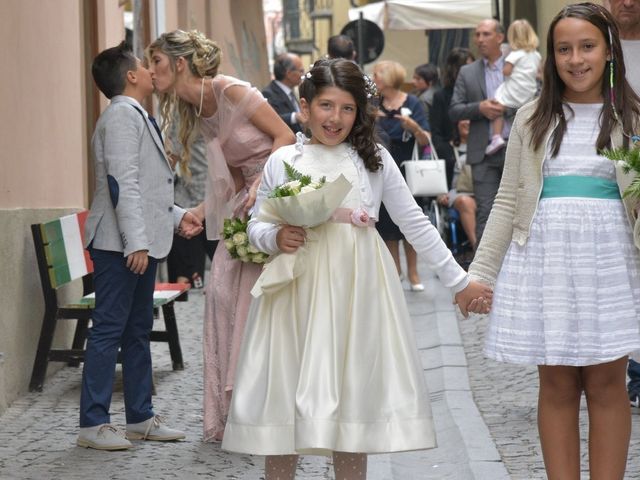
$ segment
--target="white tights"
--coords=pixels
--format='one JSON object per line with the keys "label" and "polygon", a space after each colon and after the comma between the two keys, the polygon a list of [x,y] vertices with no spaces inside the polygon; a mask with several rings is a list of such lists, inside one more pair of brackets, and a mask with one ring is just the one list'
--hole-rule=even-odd
{"label": "white tights", "polygon": [[[333,452],[333,459],[335,476],[336,480],[365,480],[367,471],[367,458],[366,454],[360,453]],[[265,460],[265,480],[294,480],[298,457],[297,455],[279,455],[277,456],[267,456]]]}

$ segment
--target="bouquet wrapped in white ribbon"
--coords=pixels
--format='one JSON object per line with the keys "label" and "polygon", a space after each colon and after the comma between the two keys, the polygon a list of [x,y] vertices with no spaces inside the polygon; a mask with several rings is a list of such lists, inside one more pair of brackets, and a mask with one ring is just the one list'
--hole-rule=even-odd
{"label": "bouquet wrapped in white ribbon", "polygon": [[[303,175],[284,161],[288,181],[275,189],[269,197],[262,202],[256,218],[260,221],[279,225],[284,224],[311,229],[328,221],[352,188],[351,184],[342,174],[334,181],[328,182],[323,178],[315,182],[308,176]],[[307,247],[300,247],[297,252],[291,254],[283,253],[273,256],[265,266],[261,275],[251,292],[253,296],[257,297],[264,293],[273,293],[289,283],[303,272],[306,267],[305,256]],[[307,241],[313,241],[314,235],[313,230],[307,230]]]}
{"label": "bouquet wrapped in white ribbon", "polygon": [[351,189],[351,184],[341,175],[334,181],[328,183],[324,177],[317,181],[313,181],[309,176],[303,175],[286,162],[284,161],[288,182],[276,188],[269,197],[262,202],[257,218],[259,221],[276,224],[284,224],[312,228],[325,222],[330,219],[333,213],[338,207]]}

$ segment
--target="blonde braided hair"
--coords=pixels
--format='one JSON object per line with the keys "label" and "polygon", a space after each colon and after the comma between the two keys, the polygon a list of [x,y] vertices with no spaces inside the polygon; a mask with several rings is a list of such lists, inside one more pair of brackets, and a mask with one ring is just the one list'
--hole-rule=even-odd
{"label": "blonde braided hair", "polygon": [[[182,30],[175,30],[163,34],[147,47],[146,54],[149,59],[156,50],[168,55],[172,72],[176,72],[176,60],[182,56],[186,61],[192,74],[198,78],[213,77],[217,75],[222,56],[221,51],[217,43],[209,39],[199,31],[193,30],[187,32]],[[181,99],[173,92],[159,94],[160,104],[160,112],[163,119],[163,132],[169,132],[172,123],[179,119],[179,126],[178,139],[183,148],[180,156],[179,163],[180,170],[189,178],[190,174],[189,166],[191,145],[197,136],[199,130],[198,126],[197,107]],[[170,147],[167,147],[167,154],[171,154]]]}

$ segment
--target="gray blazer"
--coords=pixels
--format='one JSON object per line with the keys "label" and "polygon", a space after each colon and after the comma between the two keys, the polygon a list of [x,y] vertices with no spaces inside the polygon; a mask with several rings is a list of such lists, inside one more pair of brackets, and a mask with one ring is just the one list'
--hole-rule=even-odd
{"label": "gray blazer", "polygon": [[[480,102],[487,99],[484,63],[482,57],[472,63],[462,67],[456,80],[449,110],[449,118],[454,122],[465,119],[471,120],[469,135],[467,143],[467,162],[472,165],[479,163],[484,159],[486,148],[489,142],[490,122],[485,116],[480,113],[479,106]],[[512,117],[515,111],[507,110],[505,117]]]}
{"label": "gray blazer", "polygon": [[85,247],[92,243],[93,248],[104,250],[122,252],[125,257],[138,250],[148,250],[149,256],[160,259],[167,255],[171,247],[174,229],[178,226],[185,211],[174,205],[173,171],[164,151],[161,139],[149,120],[145,111],[135,99],[120,95],[114,97],[97,122],[92,141],[95,165],[95,192],[89,215],[85,224]]}

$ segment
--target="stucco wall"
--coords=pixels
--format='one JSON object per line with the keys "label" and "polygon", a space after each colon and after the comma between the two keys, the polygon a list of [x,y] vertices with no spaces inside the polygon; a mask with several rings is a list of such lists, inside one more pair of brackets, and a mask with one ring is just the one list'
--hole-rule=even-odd
{"label": "stucco wall", "polygon": [[[6,226],[0,230],[0,258],[2,258],[2,275],[0,275],[0,289],[3,293],[0,303],[0,407],[0,414],[19,394],[27,392],[44,312],[44,305],[31,234],[30,225],[50,220],[76,210],[75,209],[26,209],[0,210],[0,225]],[[54,338],[54,348],[70,348],[72,332],[76,322],[67,320],[61,322]],[[62,301],[70,301],[73,296],[80,295],[82,290],[81,281],[76,281],[60,291]],[[49,374],[61,367],[61,363],[52,363],[48,370]]]}
{"label": "stucco wall", "polygon": [[171,30],[176,28],[200,30],[219,44],[222,50],[222,60],[220,72],[245,80],[260,89],[268,84],[270,80],[262,4],[262,0],[221,0],[207,4],[205,0],[167,0],[165,4],[166,30]]}
{"label": "stucco wall", "polygon": [[[0,10],[0,59],[4,67],[0,82],[0,136],[2,171],[0,176],[0,253],[2,260],[0,311],[0,413],[16,397],[27,390],[33,364],[44,308],[29,225],[87,207],[87,127],[85,119],[84,20],[81,0],[22,0],[18,1],[3,1]],[[67,345],[73,325],[60,329],[55,340],[57,345]]]}

